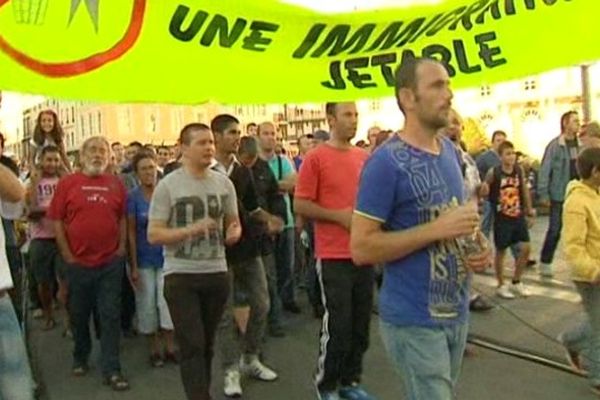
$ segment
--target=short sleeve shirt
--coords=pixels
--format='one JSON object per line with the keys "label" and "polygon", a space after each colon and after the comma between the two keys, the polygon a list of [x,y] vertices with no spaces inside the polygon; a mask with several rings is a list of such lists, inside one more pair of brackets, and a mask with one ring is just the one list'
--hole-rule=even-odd
{"label": "short sleeve shirt", "polygon": [[[267,160],[271,169],[278,181],[284,180],[295,172],[294,168],[291,162],[287,157],[279,155],[274,155],[271,159]],[[289,194],[285,192],[284,196],[285,204],[286,202],[287,212],[286,223],[285,228],[294,228],[294,218],[291,206],[291,200]]]}
{"label": "short sleeve shirt", "polygon": [[120,223],[126,214],[126,192],[124,186],[116,176],[106,174],[93,177],[80,173],[76,173],[64,177],[59,181],[47,215],[50,220],[63,220],[66,235],[69,246],[79,265],[92,268],[104,265],[114,258],[119,245],[120,235]]}
{"label": "short sleeve shirt", "polygon": [[[414,147],[395,136],[380,147],[366,163],[362,173],[355,212],[381,223],[386,231],[403,231],[431,222],[447,209],[455,207],[463,201],[464,185],[458,152],[453,143],[443,137],[439,137],[441,149],[440,154],[431,154]],[[380,296],[380,317],[386,322],[399,326],[415,326],[434,327],[466,322],[468,312],[469,276],[456,239],[433,243],[404,257],[385,264],[383,285]]]}
{"label": "short sleeve shirt", "polygon": [[147,237],[148,219],[149,208],[150,202],[145,198],[141,187],[137,187],[128,192],[127,207],[127,215],[135,217],[136,237],[136,253],[138,268],[162,268],[164,260],[162,246],[151,245],[148,241]]}
{"label": "short sleeve shirt", "polygon": [[[369,155],[363,150],[355,147],[345,150],[335,148],[327,144],[323,144],[307,154],[299,173],[295,194],[297,198],[313,201],[322,207],[335,210],[354,209],[361,170]],[[315,255],[321,259],[350,259],[350,235],[348,231],[338,224],[322,221],[315,221]]]}
{"label": "short sleeve shirt", "polygon": [[216,171],[208,170],[205,177],[199,178],[190,175],[184,167],[172,172],[161,180],[157,185],[150,204],[149,220],[165,221],[170,228],[182,228],[208,217],[214,219],[217,223],[218,229],[208,232],[203,236],[188,239],[181,242],[164,246],[165,261],[164,270],[166,275],[174,273],[214,273],[227,271],[223,231],[224,219],[225,215],[238,216],[236,191],[228,177]]}
{"label": "short sleeve shirt", "polygon": [[[54,196],[59,179],[58,177],[42,177],[35,188],[34,186],[29,189],[36,192],[36,198],[37,206],[44,211],[48,209]],[[55,233],[53,223],[46,215],[41,220],[30,223],[31,235],[32,239],[48,239],[55,238]]]}

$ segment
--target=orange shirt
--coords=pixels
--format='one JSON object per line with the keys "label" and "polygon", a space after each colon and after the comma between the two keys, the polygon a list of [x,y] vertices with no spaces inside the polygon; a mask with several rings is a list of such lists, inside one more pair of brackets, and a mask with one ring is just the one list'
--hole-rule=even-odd
{"label": "orange shirt", "polygon": [[[323,144],[308,153],[304,159],[300,169],[295,190],[295,197],[306,200],[312,201],[325,208],[341,210],[346,209],[354,209],[360,176],[363,166],[369,155],[364,150],[354,147],[344,150],[335,148],[327,144]],[[320,259],[351,259],[350,248],[350,233],[341,226],[331,222],[315,221],[315,256]]]}

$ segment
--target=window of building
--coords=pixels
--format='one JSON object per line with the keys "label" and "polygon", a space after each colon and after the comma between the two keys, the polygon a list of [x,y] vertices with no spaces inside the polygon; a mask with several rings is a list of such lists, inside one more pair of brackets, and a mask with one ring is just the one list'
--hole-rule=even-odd
{"label": "window of building", "polygon": [[481,125],[485,128],[487,128],[494,119],[494,117],[491,112],[487,112],[487,111],[481,114],[479,118]]}
{"label": "window of building", "polygon": [[157,118],[155,114],[151,114],[150,119],[150,130],[152,133],[156,133],[157,131]]}
{"label": "window of building", "polygon": [[86,136],[86,132],[84,120],[84,116],[82,114],[80,117],[80,130],[83,138],[87,137]]}
{"label": "window of building", "polygon": [[532,91],[537,89],[537,81],[534,79],[529,79],[524,82],[524,87],[525,91]]}
{"label": "window of building", "polygon": [[539,111],[535,108],[529,107],[522,112],[521,119],[524,121],[531,121],[540,120],[541,118]]}

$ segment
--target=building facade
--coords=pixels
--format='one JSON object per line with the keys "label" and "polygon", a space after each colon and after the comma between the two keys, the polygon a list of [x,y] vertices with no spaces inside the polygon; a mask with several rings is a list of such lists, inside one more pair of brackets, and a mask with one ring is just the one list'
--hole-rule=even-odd
{"label": "building facade", "polygon": [[[124,144],[135,141],[157,145],[175,143],[181,128],[189,122],[208,122],[219,113],[228,113],[236,116],[244,127],[251,122],[258,123],[269,121],[275,123],[284,142],[290,146],[302,135],[320,129],[327,129],[324,104],[236,105],[207,104],[198,106],[175,106],[156,104],[99,104],[84,102],[47,99],[23,111],[23,129],[17,131],[17,140],[8,143],[7,149],[22,159],[28,155],[30,142],[39,112],[45,109],[54,109],[58,114],[64,132],[68,152],[75,152],[86,138],[95,135],[103,135],[112,142],[118,141]],[[463,116],[475,119],[483,126],[489,137],[495,129],[505,130],[518,149],[536,158],[541,158],[546,144],[560,132],[560,114],[570,110],[581,111],[583,105],[581,72],[579,66],[554,71],[510,82],[492,85],[483,82],[478,88],[455,91],[453,105]],[[358,101],[359,125],[356,140],[365,139],[369,127],[378,126],[384,129],[398,130],[402,125],[404,119],[398,109],[395,98],[391,96],[383,99]],[[590,66],[592,109],[591,119],[600,119],[600,62]]]}

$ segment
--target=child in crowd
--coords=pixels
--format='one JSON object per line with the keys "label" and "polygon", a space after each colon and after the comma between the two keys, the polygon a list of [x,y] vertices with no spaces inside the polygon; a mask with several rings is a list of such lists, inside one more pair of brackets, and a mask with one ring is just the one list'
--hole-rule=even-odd
{"label": "child in crowd", "polygon": [[54,195],[56,187],[60,178],[59,171],[61,162],[60,151],[56,146],[48,145],[41,150],[41,157],[40,170],[31,175],[27,194],[28,216],[30,222],[31,242],[29,248],[30,261],[35,279],[38,285],[37,289],[42,308],[45,321],[43,330],[51,330],[56,324],[52,313],[53,293],[53,288],[58,276],[59,290],[59,299],[66,306],[66,283],[64,277],[64,268],[55,237],[55,233],[52,221],[48,220],[45,215]]}
{"label": "child in crowd", "polygon": [[39,163],[43,148],[50,145],[57,147],[59,151],[61,162],[60,167],[67,172],[71,172],[70,164],[66,153],[65,140],[65,135],[55,112],[51,110],[44,110],[39,113],[31,142],[32,149],[30,153],[29,168],[31,173]]}
{"label": "child in crowd", "polygon": [[586,357],[592,391],[600,396],[600,262],[600,198],[600,148],[587,148],[577,157],[577,169],[581,180],[573,180],[567,185],[566,196],[563,211],[563,224],[562,233],[565,259],[571,270],[572,278],[580,295],[587,318],[583,323],[562,334],[559,339],[566,347],[568,360],[574,370],[581,372],[583,360],[580,356],[582,351],[586,350]]}
{"label": "child in crowd", "polygon": [[[489,200],[495,213],[494,224],[494,240],[496,248],[495,267],[498,284],[497,295],[502,298],[509,299],[514,299],[516,295],[527,297],[530,293],[520,280],[529,258],[530,250],[530,240],[528,228],[532,225],[535,214],[531,204],[531,199],[526,179],[522,169],[516,162],[516,156],[514,145],[508,141],[504,141],[500,146],[498,152],[501,159],[501,165],[490,170],[485,178],[489,188]],[[519,245],[518,257],[515,261],[515,270],[511,285],[504,284],[504,260],[506,249],[514,245]]]}

